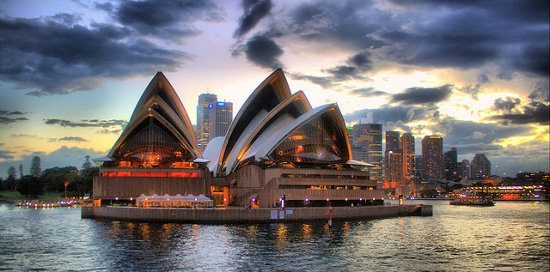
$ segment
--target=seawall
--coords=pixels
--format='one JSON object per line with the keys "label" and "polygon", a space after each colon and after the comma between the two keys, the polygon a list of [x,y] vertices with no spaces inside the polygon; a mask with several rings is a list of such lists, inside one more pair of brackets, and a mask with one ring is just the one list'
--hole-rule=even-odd
{"label": "seawall", "polygon": [[[291,208],[283,209],[260,208],[248,209],[235,207],[221,208],[149,208],[127,207],[113,207],[111,206],[103,207],[81,206],[81,218],[89,218],[145,222],[164,222],[193,223],[208,223],[212,224],[221,223],[256,223],[279,222],[324,221],[328,219],[329,208],[325,207]],[[330,216],[335,220],[354,220],[397,217],[404,216],[432,216],[433,212],[431,205],[398,205],[393,206],[370,206],[348,207],[333,207]]]}

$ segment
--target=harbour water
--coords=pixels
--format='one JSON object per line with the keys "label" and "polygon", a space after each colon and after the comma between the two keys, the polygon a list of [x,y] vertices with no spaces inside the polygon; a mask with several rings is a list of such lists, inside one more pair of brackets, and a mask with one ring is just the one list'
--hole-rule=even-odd
{"label": "harbour water", "polygon": [[77,270],[132,271],[152,270],[171,271],[191,270],[202,271],[254,271],[258,270],[356,271],[360,270],[373,271],[548,271],[550,267],[550,227],[548,202],[497,202],[495,207],[450,206],[448,201],[419,201],[414,203],[434,204],[434,215],[430,217],[407,217],[362,221],[336,222],[331,229],[324,223],[241,224],[226,225],[156,224],[80,219],[80,208],[33,209],[4,204],[0,204],[0,270],[32,270],[55,271]]}

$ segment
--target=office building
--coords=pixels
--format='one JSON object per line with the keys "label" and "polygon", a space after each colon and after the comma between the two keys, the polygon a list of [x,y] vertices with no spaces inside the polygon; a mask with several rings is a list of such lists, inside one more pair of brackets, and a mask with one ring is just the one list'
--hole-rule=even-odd
{"label": "office building", "polygon": [[198,144],[201,150],[205,150],[204,149],[211,139],[221,136],[225,136],[233,118],[233,104],[230,102],[222,102],[217,100],[217,96],[214,94],[207,93],[199,95],[197,109],[197,126]]}
{"label": "office building", "polygon": [[457,151],[456,147],[452,147],[451,150],[448,151],[444,153],[445,171],[445,176],[446,180],[457,180],[459,176],[459,172],[457,158]]}
{"label": "office building", "polygon": [[430,135],[424,137],[422,141],[422,179],[429,181],[436,181],[443,180],[445,177],[444,165],[443,150],[443,137],[436,135]]}
{"label": "office building", "polygon": [[374,165],[369,170],[371,179],[378,181],[381,185],[383,181],[382,174],[382,124],[355,124],[352,129],[354,142],[353,145],[355,148],[353,154],[353,160],[361,161]]}
{"label": "office building", "polygon": [[474,157],[471,163],[471,178],[474,179],[483,179],[489,177],[491,174],[491,166],[490,162],[487,157],[483,153],[479,153],[474,155]]}

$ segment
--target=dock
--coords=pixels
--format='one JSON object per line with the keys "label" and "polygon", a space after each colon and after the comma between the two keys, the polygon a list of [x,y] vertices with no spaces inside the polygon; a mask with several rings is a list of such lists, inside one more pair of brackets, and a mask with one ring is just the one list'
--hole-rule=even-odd
{"label": "dock", "polygon": [[307,207],[280,209],[276,208],[254,208],[250,209],[237,207],[211,208],[149,208],[118,206],[104,206],[100,207],[86,206],[81,206],[81,217],[85,219],[90,218],[142,222],[185,223],[204,223],[208,224],[227,223],[258,223],[291,222],[324,221],[331,217],[334,221],[351,220],[357,220],[411,216],[433,216],[433,205],[418,205],[372,206],[346,207],[334,207],[329,211],[329,207]]}

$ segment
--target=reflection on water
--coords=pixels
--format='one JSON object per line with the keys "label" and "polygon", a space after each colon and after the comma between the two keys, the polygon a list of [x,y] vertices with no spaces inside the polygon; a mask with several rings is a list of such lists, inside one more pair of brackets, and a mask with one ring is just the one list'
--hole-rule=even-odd
{"label": "reflection on water", "polygon": [[498,270],[521,271],[529,270],[542,271],[549,269],[550,255],[548,244],[550,240],[548,215],[549,203],[498,202],[495,207],[471,207],[451,206],[445,201],[429,202],[434,205],[434,217],[408,217],[365,221],[335,222],[331,229],[326,222],[277,224],[200,225],[194,224],[156,224],[80,219],[80,210],[63,208],[39,210],[0,205],[0,269],[27,270],[115,270],[122,271],[155,269],[168,271],[181,270],[219,270],[228,271],[261,270],[388,270],[393,271],[416,270]]}

